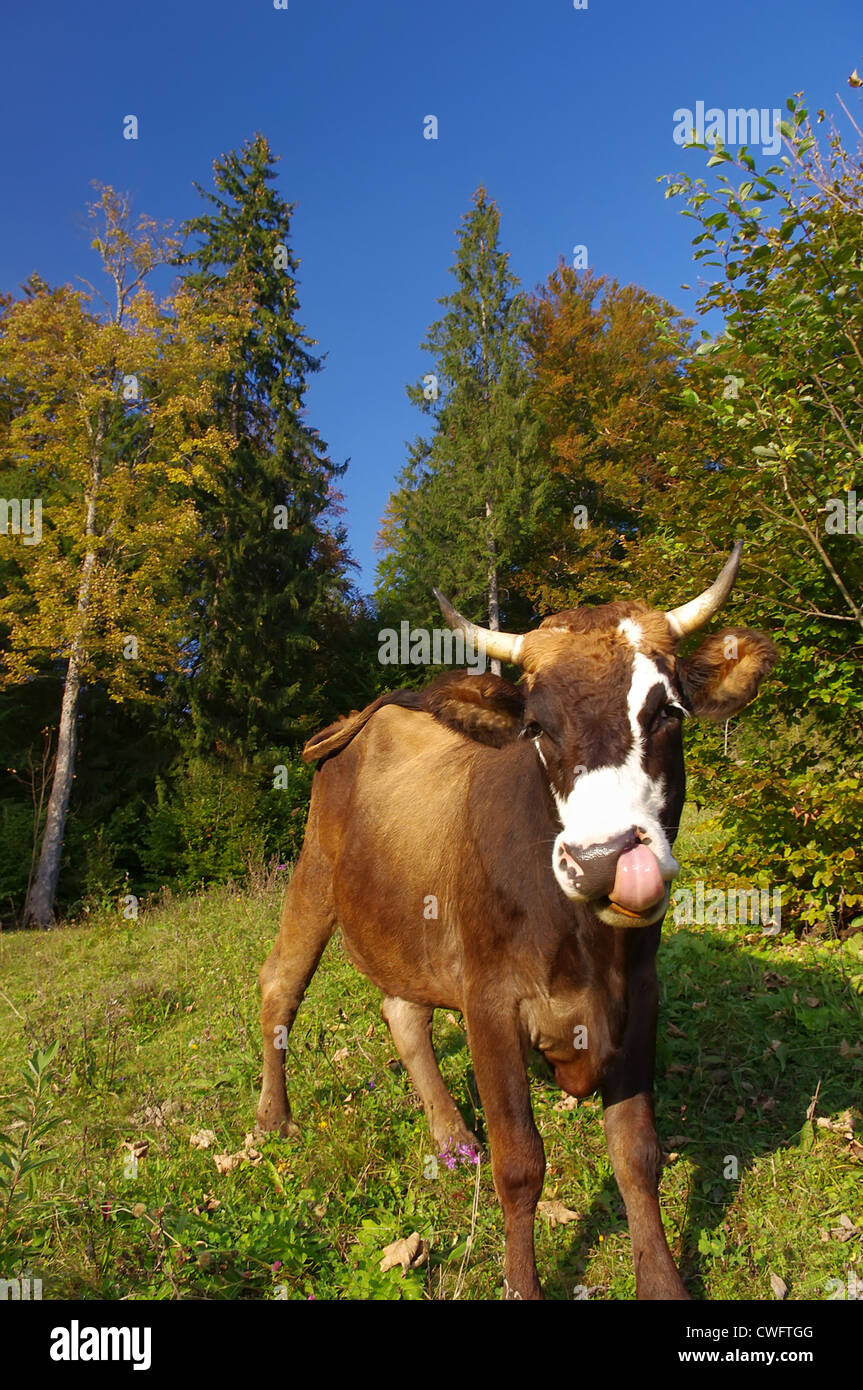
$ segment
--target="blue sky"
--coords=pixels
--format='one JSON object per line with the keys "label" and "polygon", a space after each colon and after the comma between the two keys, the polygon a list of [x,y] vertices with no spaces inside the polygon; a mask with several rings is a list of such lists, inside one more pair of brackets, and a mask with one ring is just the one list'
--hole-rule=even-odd
{"label": "blue sky", "polygon": [[[5,203],[0,238],[0,288],[13,293],[34,269],[56,284],[98,275],[82,216],[95,179],[131,193],[135,209],[177,223],[201,209],[192,181],[211,187],[212,160],[260,129],[279,155],[279,191],[297,206],[291,232],[300,267],[301,317],[327,361],[308,393],[309,416],[337,460],[352,459],[342,486],[361,588],[372,588],[375,562],[373,543],[388,494],[423,419],[406,398],[404,386],[430,368],[418,346],[449,287],[456,231],[481,181],[502,209],[501,240],[524,287],[532,288],[581,243],[595,271],[646,287],[691,314],[699,285],[690,250],[692,226],[664,195],[657,176],[683,168],[699,172],[705,155],[675,145],[673,114],[683,106],[780,108],[795,90],[804,90],[810,107],[838,111],[837,92],[860,115],[860,96],[847,87],[848,74],[863,63],[863,7],[858,0],[783,0],[767,7],[744,0],[697,6],[633,0],[591,0],[579,11],[568,0],[437,0],[433,5],[401,0],[288,0],[288,10],[276,10],[271,0],[148,0],[138,3],[41,4],[7,6],[0,24],[5,61],[0,104]],[[138,116],[139,140],[123,140],[123,117]],[[423,139],[423,119],[438,117],[438,140]]]}

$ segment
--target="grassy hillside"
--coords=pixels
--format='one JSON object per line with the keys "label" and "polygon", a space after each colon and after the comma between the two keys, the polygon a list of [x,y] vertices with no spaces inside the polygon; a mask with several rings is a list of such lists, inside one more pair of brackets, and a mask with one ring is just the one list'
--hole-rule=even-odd
{"label": "grassy hillside", "polygon": [[[280,894],[219,889],[150,910],[131,923],[103,916],[46,933],[10,933],[0,939],[0,1125],[14,1154],[29,1130],[21,1098],[35,1096],[20,1077],[30,1054],[58,1044],[37,1108],[59,1122],[30,1154],[51,1159],[0,1199],[0,1274],[41,1277],[44,1298],[500,1298],[503,1225],[487,1162],[437,1167],[423,1117],[379,1015],[379,993],[351,967],[337,939],[330,945],[295,1025],[288,1053],[292,1106],[304,1133],[299,1141],[250,1138],[261,1070],[256,973],[276,933]],[[847,1137],[861,1116],[863,938],[817,945],[742,927],[674,926],[668,918],[661,954],[662,1000],[657,1078],[658,1128],[670,1156],[661,1185],[669,1242],[695,1298],[772,1299],[771,1273],[785,1281],[790,1299],[824,1299],[863,1275],[860,1143]],[[574,1216],[559,1225],[537,1218],[538,1264],[548,1298],[632,1299],[635,1287],[624,1211],[605,1150],[599,1100],[565,1101],[540,1058],[532,1066],[535,1112],[549,1158],[544,1200],[558,1199]],[[471,1125],[482,1121],[460,1018],[439,1012],[435,1038],[444,1073]],[[414,1231],[432,1243],[428,1265],[407,1273],[378,1271],[383,1246]],[[192,1146],[200,1131],[213,1131],[211,1147]]]}

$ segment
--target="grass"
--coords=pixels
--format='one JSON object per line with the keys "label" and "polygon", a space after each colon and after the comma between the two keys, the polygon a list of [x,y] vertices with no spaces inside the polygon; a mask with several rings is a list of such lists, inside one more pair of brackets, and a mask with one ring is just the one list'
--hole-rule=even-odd
{"label": "grass", "polygon": [[[19,1109],[26,1057],[55,1043],[45,1116],[58,1122],[30,1156],[52,1160],[28,1174],[5,1204],[0,1183],[0,1276],[42,1278],[44,1298],[137,1299],[214,1298],[501,1298],[503,1233],[488,1163],[434,1168],[425,1120],[379,1015],[379,993],[350,965],[337,939],[330,945],[297,1019],[288,1050],[291,1104],[303,1131],[300,1140],[249,1139],[261,1076],[256,972],[275,936],[280,900],[271,892],[219,888],[150,910],[131,923],[109,914],[47,933],[13,933],[0,938],[0,1127],[14,1144],[27,1129]],[[844,1136],[860,1113],[862,936],[841,942],[764,938],[759,927],[674,926],[667,918],[660,957],[662,989],[656,1090],[658,1130],[670,1156],[662,1178],[662,1208],[670,1245],[695,1299],[772,1299],[771,1274],[785,1281],[790,1299],[821,1299],[863,1274],[860,1148]],[[564,1108],[548,1069],[539,1057],[531,1065],[534,1106],[549,1162],[543,1198],[560,1200],[576,1217],[556,1227],[537,1217],[537,1259],[547,1298],[632,1299],[635,1287],[625,1215],[605,1149],[598,1097]],[[483,1123],[460,1018],[439,1011],[434,1036],[445,1076],[471,1125]],[[382,1247],[414,1231],[431,1244],[428,1262],[417,1270],[379,1272]],[[710,822],[692,819],[689,843],[710,842]],[[213,1154],[244,1154],[230,1172],[219,1172]],[[205,1129],[216,1136],[210,1148],[193,1148],[190,1138]]]}

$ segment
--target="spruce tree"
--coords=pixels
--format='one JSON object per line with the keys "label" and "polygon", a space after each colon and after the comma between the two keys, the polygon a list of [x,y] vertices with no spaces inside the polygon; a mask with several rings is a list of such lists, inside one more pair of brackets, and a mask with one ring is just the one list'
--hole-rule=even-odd
{"label": "spruce tree", "polygon": [[234,437],[232,456],[215,489],[202,490],[197,500],[203,543],[187,574],[194,622],[184,699],[191,709],[197,747],[248,756],[314,725],[323,703],[320,650],[333,609],[341,611],[348,590],[344,532],[333,520],[331,482],[346,468],[332,463],[317,432],[304,421],[304,400],[308,376],[322,367],[310,350],[315,345],[298,320],[297,260],[290,246],[290,222],[294,209],[273,188],[275,158],[266,139],[261,134],[214,162],[214,193],[195,186],[214,210],[189,220],[183,230],[198,240],[179,262],[194,267],[185,277],[186,286],[205,300],[225,280],[245,294],[252,325],[231,345],[230,364],[221,381],[217,419]]}
{"label": "spruce tree", "polygon": [[440,300],[447,313],[430,327],[423,348],[434,354],[434,366],[421,383],[407,387],[409,397],[435,422],[432,437],[416,439],[385,516],[381,544],[388,552],[379,569],[378,597],[386,609],[405,607],[422,620],[435,616],[432,583],[449,593],[464,611],[493,630],[499,630],[504,596],[508,622],[524,620],[527,611],[518,601],[518,568],[527,552],[546,489],[537,453],[538,431],[526,400],[529,384],[523,350],[524,300],[499,243],[500,211],[480,186],[460,230],[454,267],[456,290]]}

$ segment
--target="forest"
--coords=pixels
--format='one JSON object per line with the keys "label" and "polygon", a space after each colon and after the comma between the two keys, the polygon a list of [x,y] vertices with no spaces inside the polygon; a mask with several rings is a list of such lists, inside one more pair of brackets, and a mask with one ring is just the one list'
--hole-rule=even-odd
{"label": "forest", "polygon": [[[715,883],[781,890],[783,922],[797,933],[846,934],[863,926],[861,735],[863,636],[863,422],[861,310],[863,179],[854,126],[806,110],[801,97],[788,99],[779,158],[694,143],[701,170],[665,178],[669,214],[691,218],[700,323],[645,290],[562,260],[530,291],[511,272],[496,201],[481,185],[464,213],[455,246],[439,248],[451,282],[422,343],[429,371],[406,388],[421,418],[380,524],[375,592],[358,592],[339,483],[347,464],[331,458],[303,402],[309,381],[322,364],[299,304],[290,205],[276,190],[277,156],[260,133],[214,163],[211,189],[198,186],[202,211],[172,234],[112,188],[100,185],[89,208],[96,286],[49,285],[36,274],[0,307],[0,917],[4,928],[48,926],[108,909],[127,920],[164,896],[286,871],[301,845],[311,774],[299,751],[315,730],[389,689],[422,684],[441,667],[398,656],[388,633],[441,628],[433,584],[470,617],[494,630],[524,631],[558,609],[634,597],[666,608],[711,582],[735,539],[746,543],[732,619],[770,633],[782,661],[756,704],[738,719],[688,736],[689,798],[720,816],[705,871]],[[160,267],[174,269],[171,293],[157,299],[149,281]]]}

